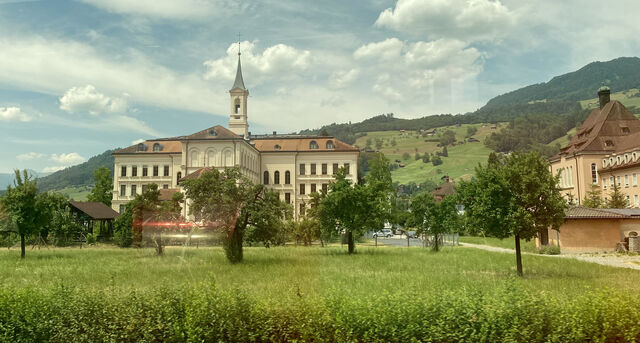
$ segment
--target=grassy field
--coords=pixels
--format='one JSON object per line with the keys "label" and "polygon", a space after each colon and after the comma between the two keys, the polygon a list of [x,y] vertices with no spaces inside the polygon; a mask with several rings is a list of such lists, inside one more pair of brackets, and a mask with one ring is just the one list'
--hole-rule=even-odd
{"label": "grassy field", "polygon": [[[607,341],[625,334],[628,341],[640,334],[635,323],[640,317],[635,311],[640,303],[627,295],[640,292],[640,273],[572,260],[523,255],[525,278],[515,278],[514,255],[460,247],[446,247],[438,254],[422,248],[359,247],[356,255],[348,256],[344,248],[294,247],[246,248],[244,263],[230,266],[220,248],[168,248],[165,257],[156,257],[152,249],[121,249],[104,247],[28,250],[26,260],[21,261],[17,249],[0,251],[0,341],[343,341],[393,341],[400,342],[426,340],[434,342],[479,341],[580,341],[600,335]],[[599,322],[614,321],[602,327]]]}
{"label": "grassy field", "polygon": [[81,186],[83,187],[70,187],[55,191],[57,192],[69,196],[69,199],[77,201],[86,201],[87,197],[90,192],[90,188],[85,186]]}
{"label": "grassy field", "polygon": [[[499,239],[492,237],[482,237],[466,236],[462,236],[458,239],[463,243],[468,243],[486,245],[491,246],[509,249],[515,249],[515,242],[514,238]],[[529,252],[533,253],[537,252],[534,240],[530,240],[532,241],[521,240],[521,248],[523,252]]]}
{"label": "grassy field", "polygon": [[[624,106],[628,107],[633,106],[640,107],[640,96],[637,94],[640,93],[640,90],[636,89],[631,89],[621,92],[611,93],[611,100],[617,100],[621,102]],[[580,103],[583,109],[591,109],[595,108],[599,106],[599,100],[597,97],[591,99],[580,101]]]}
{"label": "grassy field", "polygon": [[[484,140],[487,135],[498,130],[506,124],[500,124],[496,130],[491,129],[491,125],[471,124],[436,128],[439,134],[447,130],[455,131],[457,141],[464,141],[468,127],[472,126],[478,129],[477,133],[472,137],[479,140],[479,142],[467,143],[447,147],[449,157],[442,157],[443,164],[435,167],[431,162],[425,163],[414,158],[416,152],[420,154],[429,153],[433,154],[437,151],[442,151],[442,148],[437,146],[438,142],[427,142],[423,140],[437,138],[437,136],[425,137],[420,136],[414,131],[407,131],[403,134],[399,131],[387,131],[369,132],[366,136],[358,138],[355,145],[364,147],[369,138],[372,142],[372,148],[375,148],[375,139],[384,139],[384,146],[378,150],[382,152],[392,161],[400,159],[405,166],[392,171],[393,181],[403,184],[411,182],[421,183],[427,180],[439,181],[445,174],[455,179],[460,178],[468,178],[474,173],[474,169],[478,163],[485,162],[491,150],[484,145]],[[410,159],[402,159],[405,153],[410,155]],[[396,146],[392,145],[392,140],[396,140]]]}

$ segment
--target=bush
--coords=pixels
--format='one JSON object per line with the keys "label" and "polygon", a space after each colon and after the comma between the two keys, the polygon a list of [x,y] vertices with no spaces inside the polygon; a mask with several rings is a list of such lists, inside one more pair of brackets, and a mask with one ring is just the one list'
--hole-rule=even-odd
{"label": "bush", "polygon": [[537,249],[537,250],[539,254],[552,255],[557,255],[561,254],[561,251],[559,246],[553,245],[544,245]]}
{"label": "bush", "polygon": [[88,233],[86,237],[86,243],[90,245],[92,245],[96,243],[97,241],[97,234],[93,233]]}
{"label": "bush", "polygon": [[434,156],[431,160],[433,166],[437,166],[443,164],[443,162],[440,156]]}

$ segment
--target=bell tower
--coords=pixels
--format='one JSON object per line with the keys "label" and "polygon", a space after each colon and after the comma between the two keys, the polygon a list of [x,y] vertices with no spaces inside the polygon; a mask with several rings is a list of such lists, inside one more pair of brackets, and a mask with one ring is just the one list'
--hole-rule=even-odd
{"label": "bell tower", "polygon": [[241,67],[239,43],[238,44],[238,60],[236,76],[234,83],[230,91],[230,114],[229,129],[236,134],[243,136],[246,139],[248,139],[247,100],[249,92],[245,87],[243,80]]}

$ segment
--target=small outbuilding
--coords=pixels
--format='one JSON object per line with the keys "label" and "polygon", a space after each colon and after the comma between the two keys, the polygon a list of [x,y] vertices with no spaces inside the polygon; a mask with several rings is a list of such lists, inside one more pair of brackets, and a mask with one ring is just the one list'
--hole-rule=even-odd
{"label": "small outbuilding", "polygon": [[113,220],[117,218],[120,214],[105,204],[100,202],[85,202],[69,201],[70,209],[79,224],[86,228],[89,233],[94,233],[95,224],[98,223],[99,237],[110,237],[113,233]]}
{"label": "small outbuilding", "polygon": [[[624,245],[628,247],[628,236],[640,233],[640,209],[600,209],[581,207],[577,206],[566,209],[564,222],[558,231],[549,229],[548,234],[549,244],[558,245],[563,252],[597,252],[614,251],[619,246]],[[536,242],[540,246],[540,239]]]}

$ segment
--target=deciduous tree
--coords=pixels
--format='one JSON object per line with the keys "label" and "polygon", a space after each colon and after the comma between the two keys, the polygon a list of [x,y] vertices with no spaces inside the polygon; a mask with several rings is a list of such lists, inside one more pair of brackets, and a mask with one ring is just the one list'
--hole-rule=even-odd
{"label": "deciduous tree", "polygon": [[111,206],[113,185],[113,180],[111,172],[108,168],[104,167],[100,167],[94,171],[94,175],[95,183],[94,187],[91,191],[87,197],[89,201],[96,202],[101,202],[110,207]]}
{"label": "deciduous tree", "polygon": [[433,235],[434,240],[433,251],[439,251],[439,240],[442,234],[449,233],[457,231],[460,223],[456,207],[456,198],[452,196],[446,197],[441,202],[436,202],[433,195],[429,192],[422,192],[417,194],[411,199],[410,208],[410,223],[417,228],[418,233],[422,235]]}
{"label": "deciduous tree", "polygon": [[475,178],[470,181],[462,181],[458,186],[458,192],[464,204],[469,223],[486,234],[500,238],[514,237],[516,250],[516,263],[518,276],[523,274],[521,256],[520,239],[530,240],[539,234],[544,235],[549,228],[558,229],[564,218],[564,209],[568,206],[558,187],[558,177],[549,173],[548,162],[537,153],[514,153],[503,161],[491,156],[487,166],[477,166]]}

